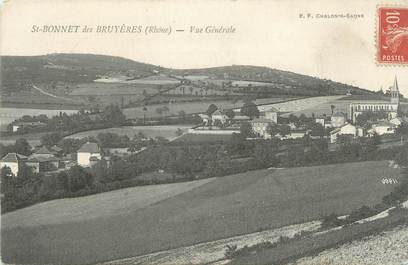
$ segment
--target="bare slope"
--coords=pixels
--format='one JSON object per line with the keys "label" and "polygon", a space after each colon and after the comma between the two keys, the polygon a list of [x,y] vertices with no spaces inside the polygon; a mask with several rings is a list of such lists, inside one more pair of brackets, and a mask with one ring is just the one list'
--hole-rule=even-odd
{"label": "bare slope", "polygon": [[[54,216],[54,224],[30,226],[30,219],[32,207],[20,210],[13,218],[4,217],[2,224],[2,255],[4,261],[22,263],[32,262],[41,263],[76,264],[93,263],[105,260],[111,260],[204,242],[253,232],[268,228],[274,228],[315,219],[332,212],[344,214],[365,204],[371,205],[379,202],[394,186],[381,184],[382,177],[399,175],[399,169],[388,168],[388,162],[369,162],[277,170],[261,170],[220,178],[183,193],[175,193],[173,197],[140,207],[124,202],[124,209],[119,212],[112,210],[114,205],[108,194],[94,195],[104,207],[89,204],[83,208],[80,215],[65,213],[71,209],[70,200],[62,200],[44,208],[40,216]],[[88,218],[95,206],[103,213],[97,218]],[[130,192],[142,192],[142,188]],[[55,216],[60,216],[59,224]],[[15,221],[20,224],[16,228]],[[82,205],[88,203],[85,199]]]}

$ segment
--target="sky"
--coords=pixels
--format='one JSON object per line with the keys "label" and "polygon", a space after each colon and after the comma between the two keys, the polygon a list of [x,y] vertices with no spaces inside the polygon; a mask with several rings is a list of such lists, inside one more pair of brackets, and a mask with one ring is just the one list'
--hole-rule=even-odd
{"label": "sky", "polygon": [[[376,41],[377,5],[386,3],[408,7],[408,0],[390,1],[360,0],[347,2],[331,0],[321,1],[245,0],[227,1],[203,0],[199,1],[187,0],[141,0],[137,1],[121,0],[84,0],[14,0],[2,2],[0,13],[0,54],[5,55],[39,55],[51,53],[89,53],[119,56],[142,62],[173,68],[198,68],[238,64],[264,66],[333,80],[362,87],[371,90],[386,89],[393,83],[394,75],[398,77],[401,92],[408,98],[408,66],[381,66],[376,63]],[[154,26],[173,29],[171,34],[118,33],[104,34],[94,32],[90,33],[54,33],[32,32],[34,26],[42,26],[78,25],[82,28],[86,25],[92,27],[113,25],[122,26]],[[190,33],[190,27],[203,28],[209,26],[235,27],[235,34],[222,34]],[[344,19],[316,18],[316,14],[348,14],[363,15],[355,19]],[[309,12],[314,18],[300,18],[299,13],[307,16]],[[180,28],[185,32],[174,32]]]}

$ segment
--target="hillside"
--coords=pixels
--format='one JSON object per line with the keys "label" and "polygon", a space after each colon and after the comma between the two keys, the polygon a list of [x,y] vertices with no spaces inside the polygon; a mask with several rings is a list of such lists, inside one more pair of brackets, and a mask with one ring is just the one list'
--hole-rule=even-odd
{"label": "hillside", "polygon": [[125,76],[131,79],[136,79],[155,75],[158,71],[162,74],[182,76],[189,75],[204,75],[216,80],[229,81],[243,80],[254,82],[263,82],[256,86],[256,90],[250,83],[245,85],[244,93],[264,93],[273,92],[277,94],[313,96],[319,95],[338,94],[344,95],[349,90],[356,94],[372,94],[370,91],[325,79],[321,79],[309,76],[265,67],[238,65],[200,69],[183,69],[183,70],[164,68],[123,58],[103,55],[83,54],[49,54],[38,56],[1,56],[1,90],[12,92],[24,90],[32,84],[47,84],[58,82],[70,84],[89,83],[103,75],[116,76]]}
{"label": "hillside", "polygon": [[233,80],[243,80],[263,82],[271,83],[277,88],[285,90],[290,94],[299,94],[299,93],[316,95],[339,94],[343,95],[349,90],[354,94],[371,94],[371,91],[356,87],[325,79],[321,79],[314,77],[286,71],[265,67],[245,65],[231,65],[233,66],[214,67],[210,68],[174,70],[174,73],[185,75],[207,75],[221,79],[226,78]]}
{"label": "hillside", "polygon": [[375,161],[321,166],[283,169],[279,170],[259,170],[218,178],[182,183],[137,187],[78,198],[56,200],[42,203],[2,215],[2,258],[7,263],[68,264],[85,264],[128,257],[260,231],[318,219],[333,212],[339,215],[347,214],[365,204],[371,206],[380,202],[382,197],[393,189],[393,185],[383,185],[381,181],[382,175],[398,177],[400,170],[388,167],[387,161]]}
{"label": "hillside", "polygon": [[83,54],[50,54],[38,56],[1,56],[1,77],[2,81],[1,90],[24,90],[24,84],[29,83],[48,83],[60,81],[70,83],[86,83],[91,82],[96,79],[100,75],[104,75],[112,72],[116,72],[138,77],[151,75],[153,70],[160,70],[161,68],[156,66],[137,62],[128,59],[117,57],[101,55]]}

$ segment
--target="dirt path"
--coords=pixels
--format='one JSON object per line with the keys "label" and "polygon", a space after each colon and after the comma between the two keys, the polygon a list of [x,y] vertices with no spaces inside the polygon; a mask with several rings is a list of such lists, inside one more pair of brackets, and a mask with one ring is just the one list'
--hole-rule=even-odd
{"label": "dirt path", "polygon": [[48,92],[47,92],[44,90],[34,85],[32,87],[39,92],[47,96],[49,96],[55,98],[71,101],[75,101],[75,100],[68,98],[57,96]]}
{"label": "dirt path", "polygon": [[275,242],[279,240],[280,236],[291,237],[303,231],[315,231],[320,228],[321,222],[319,221],[314,221],[301,224],[287,226],[277,229],[273,229],[260,232],[213,241],[186,247],[163,251],[141,256],[117,260],[98,264],[99,265],[124,265],[149,264],[153,265],[166,264],[205,264],[217,262],[225,259],[224,254],[227,245],[237,245],[238,248],[242,248],[246,245],[249,246],[268,241]]}
{"label": "dirt path", "polygon": [[337,265],[343,265],[347,264],[358,265],[403,265],[408,264],[408,226],[401,226],[393,229],[393,230],[346,244],[338,248],[327,250],[314,257],[309,257],[301,259],[291,265],[320,265],[324,264]]}

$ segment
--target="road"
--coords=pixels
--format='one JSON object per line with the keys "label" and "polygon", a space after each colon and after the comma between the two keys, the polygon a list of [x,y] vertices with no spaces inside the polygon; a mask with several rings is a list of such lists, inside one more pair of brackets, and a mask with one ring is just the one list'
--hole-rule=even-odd
{"label": "road", "polygon": [[57,96],[48,92],[47,92],[40,88],[34,85],[32,87],[39,92],[47,96],[49,96],[55,98],[71,101],[75,101],[75,100],[68,98]]}

